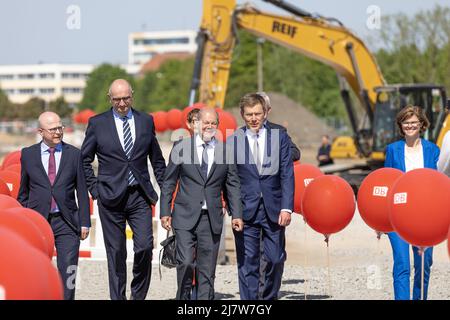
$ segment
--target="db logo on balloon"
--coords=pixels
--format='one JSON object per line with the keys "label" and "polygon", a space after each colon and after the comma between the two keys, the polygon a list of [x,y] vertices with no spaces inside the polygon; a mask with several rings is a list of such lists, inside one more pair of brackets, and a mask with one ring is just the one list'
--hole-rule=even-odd
{"label": "db logo on balloon", "polygon": [[373,196],[386,197],[388,192],[388,187],[384,186],[374,186],[373,191]]}
{"label": "db logo on balloon", "polygon": [[404,193],[398,193],[394,194],[394,204],[403,204],[407,203],[407,194],[406,192]]}
{"label": "db logo on balloon", "polygon": [[313,178],[309,179],[304,179],[304,184],[306,188],[308,186],[310,182],[314,180]]}

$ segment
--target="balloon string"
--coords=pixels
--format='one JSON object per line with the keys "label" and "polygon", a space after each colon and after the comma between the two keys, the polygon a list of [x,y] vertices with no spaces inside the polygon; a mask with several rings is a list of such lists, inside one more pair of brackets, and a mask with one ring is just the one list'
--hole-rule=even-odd
{"label": "balloon string", "polygon": [[305,234],[305,238],[304,236],[305,242],[305,257],[304,261],[305,269],[305,277],[304,281],[305,285],[305,291],[304,300],[307,300],[308,286],[309,285],[307,277],[307,255],[308,251],[307,240],[307,226],[306,221],[304,218]]}
{"label": "balloon string", "polygon": [[328,288],[329,296],[331,299],[332,295],[331,281],[330,268],[330,262],[329,245],[329,235],[327,234],[325,234],[325,241],[327,244],[327,264],[328,282]]}
{"label": "balloon string", "polygon": [[419,249],[422,253],[421,254],[421,300],[424,300],[424,260],[425,252],[426,248],[423,248],[423,247]]}

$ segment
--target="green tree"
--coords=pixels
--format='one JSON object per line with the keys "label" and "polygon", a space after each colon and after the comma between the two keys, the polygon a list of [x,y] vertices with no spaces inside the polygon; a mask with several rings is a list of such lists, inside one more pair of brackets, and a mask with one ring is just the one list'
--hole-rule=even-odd
{"label": "green tree", "polygon": [[158,71],[147,73],[143,79],[138,84],[135,98],[135,105],[141,110],[149,111],[165,110],[169,110],[173,108],[177,108],[181,109],[187,106],[189,97],[189,92],[193,69],[193,58],[181,61],[177,60],[169,60],[162,64]]}
{"label": "green tree", "polygon": [[7,95],[0,89],[0,119],[9,119],[14,111],[13,105],[9,100]]}
{"label": "green tree", "polygon": [[72,112],[72,110],[69,106],[69,104],[65,101],[64,97],[60,97],[55,100],[50,102],[49,105],[49,111],[52,111],[58,114],[61,118],[65,118],[70,116]]}
{"label": "green tree", "polygon": [[108,64],[102,64],[96,68],[91,72],[87,81],[82,100],[79,106],[80,109],[85,109],[90,108],[97,112],[102,112],[110,108],[110,103],[107,95],[110,84],[116,79],[121,78],[127,80],[134,88],[134,79],[126,73],[127,72],[119,67]]}

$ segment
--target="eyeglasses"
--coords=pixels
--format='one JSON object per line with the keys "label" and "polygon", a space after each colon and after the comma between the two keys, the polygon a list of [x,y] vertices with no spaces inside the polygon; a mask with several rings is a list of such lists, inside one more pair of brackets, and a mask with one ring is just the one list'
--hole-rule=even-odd
{"label": "eyeglasses", "polygon": [[408,122],[402,122],[402,126],[408,127],[411,126],[417,126],[422,122],[418,121],[412,121]]}
{"label": "eyeglasses", "polygon": [[66,126],[60,126],[58,127],[51,128],[49,129],[42,128],[40,129],[45,130],[52,134],[54,134],[58,132],[59,130],[59,132],[63,132],[63,131],[65,127]]}
{"label": "eyeglasses", "polygon": [[111,100],[115,103],[120,103],[122,101],[125,103],[129,102],[132,97],[130,96],[125,96],[127,97],[123,97],[111,98]]}

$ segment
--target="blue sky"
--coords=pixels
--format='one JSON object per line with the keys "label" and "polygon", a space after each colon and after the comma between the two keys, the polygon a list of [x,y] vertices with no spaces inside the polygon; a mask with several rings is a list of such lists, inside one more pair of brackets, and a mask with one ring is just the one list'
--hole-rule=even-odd
{"label": "blue sky", "polygon": [[[127,63],[128,33],[138,31],[148,31],[190,29],[197,30],[200,22],[202,6],[202,0],[131,0],[127,1],[109,0],[17,0],[13,1],[2,1],[0,13],[0,37],[1,41],[0,64],[67,63]],[[383,14],[403,13],[411,15],[422,9],[432,9],[435,5],[450,6],[450,0],[291,0],[287,1],[307,11],[337,18],[356,33],[363,38],[373,32],[366,27],[368,17],[367,8],[372,5],[378,6]],[[80,10],[80,28],[71,30],[66,26],[69,15],[66,11],[70,5],[76,5]],[[253,0],[256,6],[268,12],[281,13],[277,8],[260,0]],[[245,1],[238,0],[238,4]]]}

